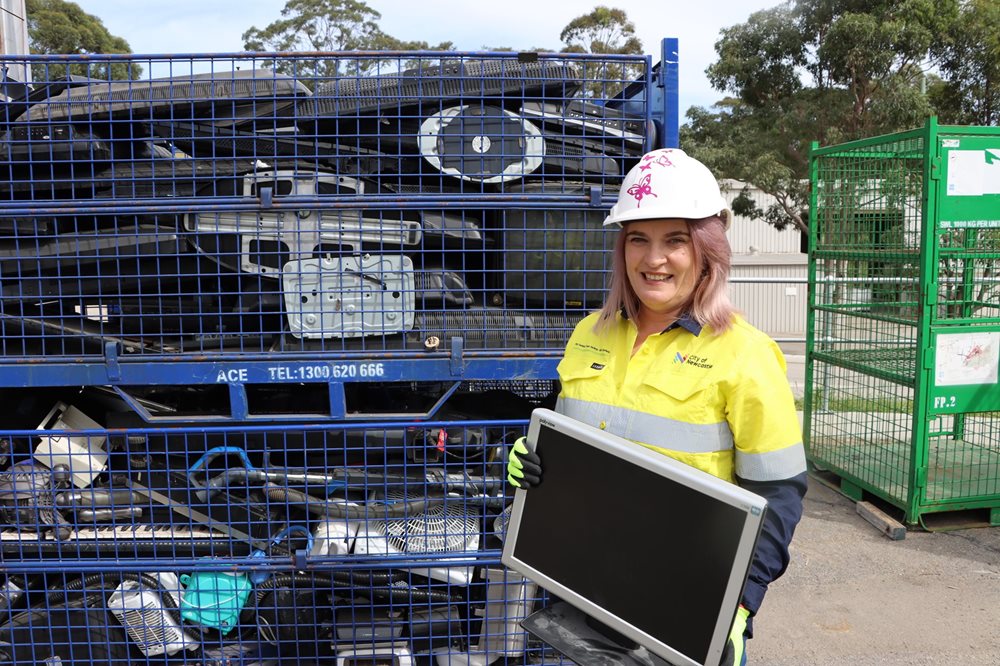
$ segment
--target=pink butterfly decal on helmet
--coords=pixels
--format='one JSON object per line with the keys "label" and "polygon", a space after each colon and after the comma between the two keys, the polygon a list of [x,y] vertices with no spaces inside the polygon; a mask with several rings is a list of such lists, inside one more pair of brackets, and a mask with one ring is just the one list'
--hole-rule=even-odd
{"label": "pink butterfly decal on helmet", "polygon": [[639,182],[628,188],[627,192],[635,198],[637,202],[637,207],[641,205],[641,201],[646,195],[657,196],[652,190],[650,183],[651,179],[651,174],[646,174]]}
{"label": "pink butterfly decal on helmet", "polygon": [[669,156],[670,150],[661,150],[648,153],[642,157],[643,164],[641,168],[643,170],[647,170],[654,164],[665,167],[670,167],[674,165]]}

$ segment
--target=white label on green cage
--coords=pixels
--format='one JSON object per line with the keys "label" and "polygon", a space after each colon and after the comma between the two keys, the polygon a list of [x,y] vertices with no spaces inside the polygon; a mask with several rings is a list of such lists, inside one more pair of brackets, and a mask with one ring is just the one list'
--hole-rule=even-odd
{"label": "white label on green cage", "polygon": [[994,384],[998,383],[998,364],[1000,364],[1000,331],[986,333],[966,333],[937,335],[936,344],[935,386]]}
{"label": "white label on green cage", "polygon": [[970,228],[1000,228],[1000,220],[941,220],[939,227],[945,229]]}
{"label": "white label on green cage", "polygon": [[951,150],[948,155],[947,196],[981,196],[985,194],[1000,194],[1000,149],[988,149],[986,150]]}

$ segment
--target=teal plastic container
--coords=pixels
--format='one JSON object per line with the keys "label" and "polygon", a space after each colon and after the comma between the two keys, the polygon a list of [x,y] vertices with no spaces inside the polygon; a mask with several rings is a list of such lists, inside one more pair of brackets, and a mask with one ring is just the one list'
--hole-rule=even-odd
{"label": "teal plastic container", "polygon": [[224,635],[230,632],[238,623],[239,616],[253,588],[253,584],[245,573],[213,572],[197,572],[190,575],[183,575],[178,579],[185,587],[179,604],[182,617],[190,622],[217,629]]}

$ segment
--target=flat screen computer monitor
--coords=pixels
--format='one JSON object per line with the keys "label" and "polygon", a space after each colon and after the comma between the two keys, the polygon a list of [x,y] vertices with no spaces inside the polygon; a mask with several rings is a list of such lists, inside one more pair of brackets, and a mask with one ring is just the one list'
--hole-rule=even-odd
{"label": "flat screen computer monitor", "polygon": [[539,487],[516,492],[501,561],[589,616],[672,664],[715,666],[719,663],[747,576],[766,505],[765,499],[727,482],[634,443],[548,410],[533,411],[526,441],[539,455],[544,469]]}

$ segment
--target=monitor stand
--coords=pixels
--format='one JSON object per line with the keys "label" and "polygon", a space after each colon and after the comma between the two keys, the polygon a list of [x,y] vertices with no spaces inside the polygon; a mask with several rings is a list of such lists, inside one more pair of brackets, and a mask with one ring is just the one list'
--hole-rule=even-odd
{"label": "monitor stand", "polygon": [[525,630],[581,666],[669,666],[668,662],[614,630],[565,602],[557,601],[525,618],[520,624]]}

